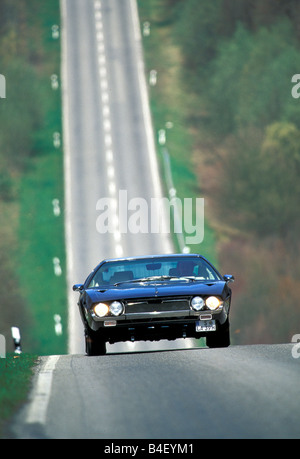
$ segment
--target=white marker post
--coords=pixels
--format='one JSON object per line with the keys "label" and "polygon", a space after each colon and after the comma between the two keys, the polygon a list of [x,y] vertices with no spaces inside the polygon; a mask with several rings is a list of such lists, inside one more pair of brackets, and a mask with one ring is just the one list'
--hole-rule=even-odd
{"label": "white marker post", "polygon": [[150,22],[146,21],[143,24],[143,36],[146,37],[150,36],[151,30],[151,26]]}
{"label": "white marker post", "polygon": [[18,327],[12,327],[11,330],[13,340],[15,348],[15,352],[16,354],[20,354],[22,353],[21,344],[21,338],[20,331]]}
{"label": "white marker post", "polygon": [[60,204],[59,199],[56,198],[52,200],[53,210],[54,216],[56,217],[60,216],[61,212],[60,208]]}
{"label": "white marker post", "polygon": [[52,90],[56,91],[59,87],[58,76],[56,74],[52,74],[50,78],[51,82],[51,86]]}
{"label": "white marker post", "polygon": [[4,76],[5,75],[0,74],[0,98],[6,98],[6,80]]}
{"label": "white marker post", "polygon": [[59,27],[58,25],[54,24],[51,29],[52,31],[52,38],[55,40],[57,40],[59,37],[60,36]]}
{"label": "white marker post", "polygon": [[155,85],[156,87],[157,81],[157,71],[153,69],[153,70],[150,71],[149,78],[149,82],[150,86],[154,87]]}
{"label": "white marker post", "polygon": [[165,129],[160,129],[158,133],[158,141],[160,145],[165,145],[166,143],[166,133]]}
{"label": "white marker post", "polygon": [[55,314],[54,317],[55,326],[54,324],[55,333],[57,336],[61,336],[63,332],[62,327],[61,320],[61,316],[59,314]]}
{"label": "white marker post", "polygon": [[61,144],[61,137],[59,132],[55,132],[53,135],[53,144],[56,149],[60,148]]}
{"label": "white marker post", "polygon": [[55,275],[58,277],[62,275],[62,270],[60,265],[60,261],[58,257],[54,257],[56,258],[53,258],[53,262],[54,270]]}
{"label": "white marker post", "polygon": [[0,359],[2,358],[6,358],[6,341],[4,336],[2,335],[0,335]]}

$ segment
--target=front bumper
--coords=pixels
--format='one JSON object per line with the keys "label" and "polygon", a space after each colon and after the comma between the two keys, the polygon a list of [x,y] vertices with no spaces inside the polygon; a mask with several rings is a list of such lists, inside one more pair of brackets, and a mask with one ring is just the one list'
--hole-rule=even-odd
{"label": "front bumper", "polygon": [[99,318],[92,312],[87,312],[87,320],[89,328],[100,335],[102,339],[112,344],[117,342],[126,341],[158,341],[162,339],[173,340],[179,338],[200,338],[205,336],[213,331],[197,331],[196,323],[215,321],[214,322],[218,331],[226,322],[228,318],[228,311],[224,306],[216,311],[206,311],[196,312],[191,310],[179,311],[165,311],[139,312],[124,314],[118,317],[111,317]]}

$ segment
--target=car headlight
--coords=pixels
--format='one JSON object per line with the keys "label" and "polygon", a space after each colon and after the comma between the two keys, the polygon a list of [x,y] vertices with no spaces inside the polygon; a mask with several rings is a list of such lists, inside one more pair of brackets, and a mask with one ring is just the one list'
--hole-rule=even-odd
{"label": "car headlight", "polygon": [[123,307],[122,303],[118,301],[113,301],[115,302],[112,302],[109,308],[110,311],[112,315],[117,316],[121,315],[123,311]]}
{"label": "car headlight", "polygon": [[95,305],[94,305],[93,309],[95,314],[99,317],[103,317],[107,315],[109,311],[109,306],[104,303],[99,303]]}
{"label": "car headlight", "polygon": [[197,296],[193,298],[192,298],[191,302],[191,306],[195,311],[199,311],[204,307],[205,303],[202,297]]}
{"label": "car headlight", "polygon": [[211,310],[215,310],[219,308],[221,306],[222,302],[221,300],[214,296],[213,296],[206,298],[206,306]]}

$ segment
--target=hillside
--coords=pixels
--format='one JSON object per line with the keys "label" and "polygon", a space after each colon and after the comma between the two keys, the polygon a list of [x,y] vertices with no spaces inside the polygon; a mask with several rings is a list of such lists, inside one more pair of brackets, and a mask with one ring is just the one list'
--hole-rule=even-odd
{"label": "hillside", "polygon": [[[198,195],[205,198],[206,217],[215,233],[218,263],[221,271],[234,273],[236,279],[232,312],[233,339],[235,343],[261,343],[288,342],[297,331],[297,325],[300,321],[300,309],[297,304],[300,266],[298,261],[300,248],[297,235],[300,221],[298,206],[300,195],[299,177],[300,167],[300,105],[298,100],[292,97],[292,76],[300,72],[300,4],[293,0],[217,0],[210,2],[203,0],[151,0],[151,7],[141,0],[144,9],[143,18],[151,23],[151,37],[145,40],[147,53],[151,54],[151,44],[158,33],[169,50],[165,54],[173,57],[176,49],[176,62],[179,69],[175,76],[166,70],[159,78],[159,91],[169,94],[168,88],[175,83],[184,96],[179,101],[178,111],[184,113],[184,123],[192,141],[192,148],[180,153],[196,172]],[[170,80],[163,86],[166,74]]]}

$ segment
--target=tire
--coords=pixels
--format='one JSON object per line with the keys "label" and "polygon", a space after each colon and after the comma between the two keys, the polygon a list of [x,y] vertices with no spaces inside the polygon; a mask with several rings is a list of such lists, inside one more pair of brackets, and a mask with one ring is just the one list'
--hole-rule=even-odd
{"label": "tire", "polygon": [[229,347],[230,345],[230,330],[229,321],[227,320],[225,324],[216,332],[207,335],[206,340],[206,345],[210,348],[220,348]]}
{"label": "tire", "polygon": [[95,334],[96,333],[85,331],[86,355],[91,356],[96,356],[105,355],[106,353],[106,342]]}

